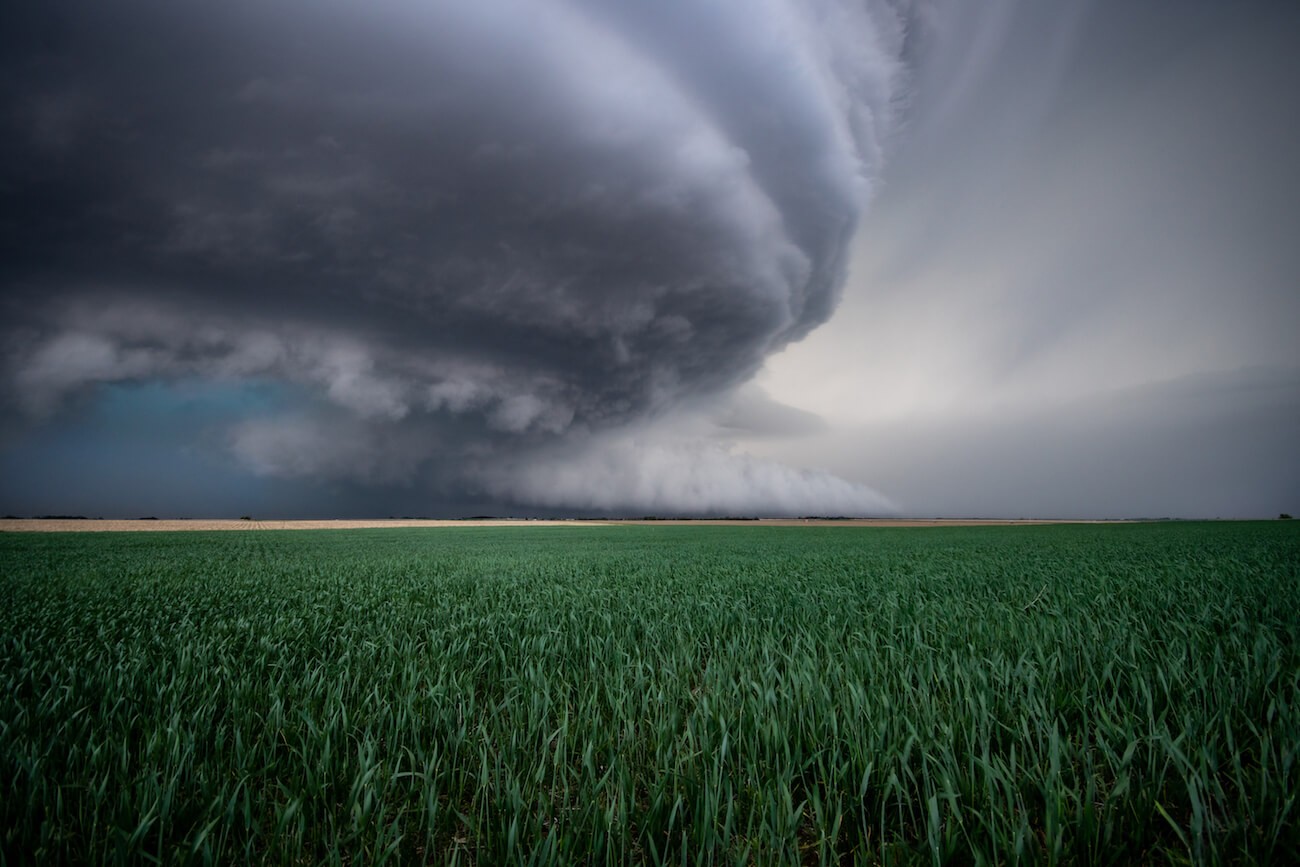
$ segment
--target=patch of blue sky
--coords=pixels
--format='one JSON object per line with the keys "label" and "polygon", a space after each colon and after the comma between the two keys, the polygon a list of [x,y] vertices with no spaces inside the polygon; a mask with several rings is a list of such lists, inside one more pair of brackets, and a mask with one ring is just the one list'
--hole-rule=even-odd
{"label": "patch of blue sky", "polygon": [[228,448],[228,429],[240,421],[276,412],[301,400],[282,384],[257,382],[230,383],[185,380],[107,385],[45,426],[14,435],[0,456],[4,484],[0,492],[0,511],[13,514],[84,514],[88,516],[131,517],[154,515],[173,517],[201,517],[254,512],[266,504],[271,485],[237,463]]}

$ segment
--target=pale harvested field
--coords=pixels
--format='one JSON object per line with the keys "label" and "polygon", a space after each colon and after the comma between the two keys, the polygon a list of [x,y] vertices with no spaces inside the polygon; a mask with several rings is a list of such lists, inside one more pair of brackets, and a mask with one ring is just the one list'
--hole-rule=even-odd
{"label": "pale harvested field", "polygon": [[[364,520],[247,520],[225,519],[157,519],[133,520],[29,519],[9,520],[0,520],[0,531],[58,532],[79,531],[109,531],[114,532],[137,531],[218,531],[347,529],[411,527],[502,526],[543,526],[574,525],[580,523],[575,521],[513,520],[426,520],[386,519]],[[581,522],[589,524],[597,524],[602,522]]]}
{"label": "pale harvested field", "polygon": [[540,520],[518,519],[454,520],[393,519],[354,520],[243,520],[225,519],[145,520],[59,519],[1,519],[0,532],[81,532],[305,530],[413,527],[424,528],[469,527],[606,526],[615,526],[620,524],[746,526],[920,527],[959,526],[1002,526],[1100,522],[1036,520],[851,519],[839,520],[795,519],[731,520]]}

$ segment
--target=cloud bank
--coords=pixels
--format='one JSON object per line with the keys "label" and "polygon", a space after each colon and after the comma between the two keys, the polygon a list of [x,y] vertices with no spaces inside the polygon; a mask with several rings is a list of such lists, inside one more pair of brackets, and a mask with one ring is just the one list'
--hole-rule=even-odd
{"label": "cloud bank", "polygon": [[474,474],[488,496],[520,499],[541,506],[566,507],[605,513],[630,513],[640,509],[651,515],[782,516],[854,516],[896,513],[898,506],[867,486],[849,482],[822,470],[797,470],[784,464],[736,452],[722,444],[645,435],[609,434],[562,444],[521,461],[492,462]]}
{"label": "cloud bank", "polygon": [[863,510],[872,503],[824,478],[765,468],[702,446],[607,450],[581,464],[591,470],[624,459],[637,479],[667,460],[708,478],[714,464],[726,484],[653,488],[608,503],[575,472],[562,484],[532,458],[574,437],[626,428],[728,392],[753,375],[767,356],[826,321],[839,298],[847,246],[880,165],[905,83],[904,53],[920,8],[900,0],[620,3],[613,0],[355,3],[283,0],[197,6],[150,0],[116,0],[72,9],[38,4],[11,13],[0,43],[0,168],[5,402],[29,419],[50,418],[104,384],[197,379],[281,382],[304,396],[284,417],[234,426],[230,446],[250,468],[270,476],[320,474],[392,482],[431,462],[445,469],[509,464],[518,474],[491,473],[483,482],[506,501],[657,509]]}

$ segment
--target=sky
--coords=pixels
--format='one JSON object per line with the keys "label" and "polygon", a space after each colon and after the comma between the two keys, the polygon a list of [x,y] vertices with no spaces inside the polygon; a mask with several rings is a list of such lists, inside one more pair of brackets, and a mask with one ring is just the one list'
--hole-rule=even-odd
{"label": "sky", "polygon": [[890,515],[968,517],[1271,517],[1300,509],[1300,246],[1297,242],[1300,10],[1294,3],[1214,0],[988,0],[671,0],[649,5],[613,1],[235,0],[222,4],[106,0],[17,6],[0,15],[0,512],[12,515],[338,517],[513,515]]}

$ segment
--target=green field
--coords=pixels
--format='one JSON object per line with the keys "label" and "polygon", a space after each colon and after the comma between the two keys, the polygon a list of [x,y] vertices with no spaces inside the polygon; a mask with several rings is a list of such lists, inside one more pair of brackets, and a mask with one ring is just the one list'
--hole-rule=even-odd
{"label": "green field", "polygon": [[1300,525],[1276,523],[896,529],[653,526],[215,533],[0,534],[0,833],[6,862],[543,864],[1092,863],[1300,863]]}

